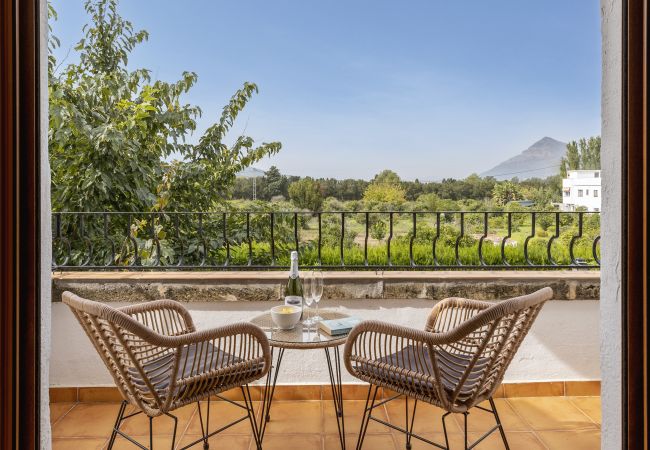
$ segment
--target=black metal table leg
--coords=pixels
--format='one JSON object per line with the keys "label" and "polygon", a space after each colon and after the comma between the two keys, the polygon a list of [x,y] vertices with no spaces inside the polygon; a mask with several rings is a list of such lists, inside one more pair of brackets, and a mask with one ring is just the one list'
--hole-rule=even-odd
{"label": "black metal table leg", "polygon": [[278,350],[277,358],[273,364],[274,351],[274,347],[271,347],[271,357],[272,365],[267,375],[262,396],[262,408],[259,421],[260,421],[258,428],[259,432],[259,442],[262,442],[265,432],[267,423],[270,421],[270,412],[272,400],[276,385],[281,364],[285,349],[280,347]]}
{"label": "black metal table leg", "polygon": [[334,368],[332,362],[332,357],[330,354],[329,347],[324,349],[326,357],[332,392],[340,441],[342,450],[346,449],[345,440],[345,429],[343,403],[342,382],[341,365],[338,345],[333,347],[334,353],[333,357],[334,361]]}

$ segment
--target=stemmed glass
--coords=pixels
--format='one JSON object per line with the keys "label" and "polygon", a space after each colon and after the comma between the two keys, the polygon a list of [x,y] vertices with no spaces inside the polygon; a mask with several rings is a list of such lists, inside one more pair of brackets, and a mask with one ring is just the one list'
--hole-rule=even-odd
{"label": "stemmed glass", "polygon": [[323,273],[319,271],[312,271],[310,275],[311,280],[310,284],[312,300],[316,303],[316,315],[311,319],[315,322],[321,321],[324,319],[318,314],[319,302],[323,294],[324,281],[323,278]]}
{"label": "stemmed glass", "polygon": [[[308,273],[304,280],[303,287],[303,299],[305,304],[310,308],[313,303],[314,299],[313,294],[313,289],[314,279],[311,274]],[[307,326],[307,328],[312,326],[317,322],[312,318],[308,318],[303,321],[303,325]],[[309,315],[309,312],[307,308],[307,315]]]}

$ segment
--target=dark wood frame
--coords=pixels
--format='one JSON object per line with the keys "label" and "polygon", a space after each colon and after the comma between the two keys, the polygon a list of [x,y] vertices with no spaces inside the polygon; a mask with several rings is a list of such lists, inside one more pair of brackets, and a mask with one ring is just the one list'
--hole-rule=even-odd
{"label": "dark wood frame", "polygon": [[623,21],[623,99],[622,154],[623,170],[622,203],[623,207],[622,228],[622,252],[623,336],[623,424],[623,449],[648,449],[648,417],[647,361],[648,275],[648,156],[647,152],[648,136],[648,91],[647,80],[648,44],[648,0],[624,0]]}
{"label": "dark wood frame", "polygon": [[40,90],[39,81],[39,48],[40,44],[39,21],[39,0],[2,0],[0,6],[0,132],[0,260],[0,449],[36,449],[39,444],[39,376],[40,305],[39,185],[40,148],[39,109]]}
{"label": "dark wood frame", "polygon": [[[0,449],[34,449],[38,447],[39,425],[39,271],[39,156],[40,152],[39,103],[41,92],[39,82],[39,39],[39,0],[1,0],[0,5],[0,185],[0,411]],[[647,65],[648,57],[648,0],[623,0],[623,81],[623,189],[622,206],[623,265],[622,276],[624,341],[623,374],[624,429],[622,448],[633,450],[648,448],[647,329],[648,305],[648,157],[647,152],[648,136]]]}

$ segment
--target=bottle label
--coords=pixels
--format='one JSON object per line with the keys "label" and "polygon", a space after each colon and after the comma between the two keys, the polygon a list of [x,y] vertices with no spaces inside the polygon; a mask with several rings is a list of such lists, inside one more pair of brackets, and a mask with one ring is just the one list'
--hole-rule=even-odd
{"label": "bottle label", "polygon": [[285,305],[290,305],[301,306],[302,304],[302,297],[300,296],[285,296]]}

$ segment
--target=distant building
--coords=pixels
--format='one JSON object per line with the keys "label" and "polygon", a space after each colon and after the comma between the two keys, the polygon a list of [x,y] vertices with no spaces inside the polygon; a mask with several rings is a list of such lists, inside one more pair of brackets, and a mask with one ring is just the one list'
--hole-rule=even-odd
{"label": "distant building", "polygon": [[601,187],[601,171],[599,170],[570,170],[567,174],[567,178],[564,178],[562,184],[562,198],[561,211],[574,211],[580,207],[584,207],[587,211],[594,212],[600,211],[602,194]]}

